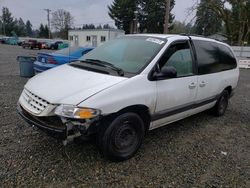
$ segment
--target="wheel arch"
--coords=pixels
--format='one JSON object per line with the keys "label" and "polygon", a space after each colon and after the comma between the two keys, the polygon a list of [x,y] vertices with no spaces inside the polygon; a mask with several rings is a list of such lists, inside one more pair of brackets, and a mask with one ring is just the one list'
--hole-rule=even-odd
{"label": "wheel arch", "polygon": [[118,116],[127,112],[132,112],[140,116],[140,117],[144,123],[146,133],[148,131],[150,126],[151,120],[151,116],[149,108],[147,106],[138,104],[139,105],[136,105],[128,106],[122,109],[117,112],[110,115],[109,117],[112,117],[112,119]]}
{"label": "wheel arch", "polygon": [[232,92],[232,86],[227,86],[224,90],[228,91],[229,95],[230,96]]}

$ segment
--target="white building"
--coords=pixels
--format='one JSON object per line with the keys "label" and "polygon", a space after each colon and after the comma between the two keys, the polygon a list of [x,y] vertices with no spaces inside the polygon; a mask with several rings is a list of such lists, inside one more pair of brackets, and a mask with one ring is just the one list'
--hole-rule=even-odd
{"label": "white building", "polygon": [[103,42],[108,41],[112,39],[114,39],[125,34],[126,33],[122,30],[114,29],[85,29],[83,30],[69,30],[68,38],[71,46],[91,46],[96,47],[103,43]]}

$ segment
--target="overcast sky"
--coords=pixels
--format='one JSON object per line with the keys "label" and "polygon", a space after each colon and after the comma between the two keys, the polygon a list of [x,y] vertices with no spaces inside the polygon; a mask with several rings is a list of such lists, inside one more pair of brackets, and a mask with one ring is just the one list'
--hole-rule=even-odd
{"label": "overcast sky", "polygon": [[[13,16],[17,18],[22,17],[24,21],[30,20],[34,28],[39,28],[40,23],[47,24],[47,15],[44,9],[48,8],[54,11],[58,9],[64,9],[71,12],[71,13],[75,19],[74,22],[76,27],[80,27],[84,24],[88,24],[92,23],[97,24],[105,24],[107,23],[112,25],[113,21],[109,18],[108,13],[107,5],[110,5],[114,0],[0,0],[0,9],[4,6],[8,7],[13,15]],[[176,4],[173,12],[175,15],[176,20],[189,22],[193,16],[187,17],[187,9],[193,5],[198,0],[176,0]]]}

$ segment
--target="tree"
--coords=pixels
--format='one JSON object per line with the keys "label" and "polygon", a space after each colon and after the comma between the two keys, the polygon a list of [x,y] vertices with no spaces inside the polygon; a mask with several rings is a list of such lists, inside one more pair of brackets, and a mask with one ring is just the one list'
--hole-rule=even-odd
{"label": "tree", "polygon": [[44,28],[44,38],[49,38],[49,30],[48,25],[45,25]]}
{"label": "tree", "polygon": [[84,24],[82,27],[82,29],[95,29],[95,25],[93,24]]}
{"label": "tree", "polygon": [[17,20],[17,31],[16,31],[18,36],[26,36],[27,32],[26,34],[26,27],[24,21],[23,22],[22,18],[19,18],[18,22]]}
{"label": "tree", "polygon": [[3,33],[8,36],[11,36],[11,32],[13,29],[15,24],[14,21],[14,17],[13,19],[12,15],[7,7],[3,7],[2,10],[2,19]]}
{"label": "tree", "polygon": [[236,44],[240,45],[246,41],[250,35],[250,4],[249,0],[208,0],[208,2],[205,7],[213,11],[217,17],[221,18],[223,21],[227,37],[230,44]]}
{"label": "tree", "polygon": [[55,30],[60,33],[60,36],[65,39],[69,38],[68,37],[68,31],[73,25],[74,19],[72,15],[68,11],[61,9],[58,10],[52,13],[52,18],[51,23]]}
{"label": "tree", "polygon": [[[141,32],[156,33],[163,33],[164,29],[164,25],[166,9],[166,1],[164,0],[157,0],[159,1],[151,0],[140,0],[138,5],[139,11],[139,20],[140,28],[139,28]],[[171,0],[170,5],[170,11],[172,10],[175,4],[175,0]],[[172,23],[174,19],[174,15],[170,13],[169,19],[169,23]],[[170,26],[169,28],[170,30],[174,27]]]}
{"label": "tree", "polygon": [[32,37],[33,33],[32,29],[32,25],[30,21],[28,19],[25,25],[26,26],[26,30],[27,36]]}
{"label": "tree", "polygon": [[[114,0],[113,5],[112,3],[109,7],[108,5],[109,12],[109,16],[115,21],[115,25],[119,28],[117,29],[123,29],[126,33],[130,33],[131,29],[131,24],[135,21],[133,20],[137,20],[139,24],[139,31],[141,32],[156,33],[163,33],[164,28],[164,24],[166,5],[165,0],[157,0],[159,1],[151,0]],[[175,0],[171,0],[171,5],[170,10],[172,10],[175,4]],[[170,14],[169,22],[172,23],[174,19],[174,15]]]}
{"label": "tree", "polygon": [[100,24],[95,28],[98,29],[102,29],[102,25]]}
{"label": "tree", "polygon": [[172,34],[175,34],[186,33],[187,29],[186,24],[183,22],[175,21],[173,24],[173,29],[171,31]]}
{"label": "tree", "polygon": [[42,38],[44,37],[44,31],[45,33],[44,25],[42,24],[40,24],[39,31],[39,37]]}
{"label": "tree", "polygon": [[[210,3],[210,0],[201,0],[200,4],[198,6],[196,14],[196,33],[200,35],[208,36],[216,33],[220,31],[222,27],[222,18],[218,17],[217,14],[208,7],[208,3]],[[220,1],[217,0],[213,2],[214,6],[220,6]]]}
{"label": "tree", "polygon": [[131,23],[135,17],[135,16],[134,12],[136,11],[136,7],[137,5],[135,0],[114,0],[114,2],[109,6],[108,7],[109,12],[108,13],[112,20],[113,19],[115,21],[115,25],[116,25],[118,29],[120,29],[124,30],[126,34],[130,33],[130,29]]}
{"label": "tree", "polygon": [[49,38],[49,30],[47,25],[43,26],[45,25],[41,24],[40,25],[38,33],[38,36],[41,38]]}
{"label": "tree", "polygon": [[103,27],[103,29],[113,29],[113,27],[108,24],[104,24]]}

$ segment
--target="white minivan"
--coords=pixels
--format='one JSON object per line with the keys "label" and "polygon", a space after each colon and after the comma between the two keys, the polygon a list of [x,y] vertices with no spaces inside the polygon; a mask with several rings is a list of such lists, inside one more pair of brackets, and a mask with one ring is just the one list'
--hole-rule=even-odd
{"label": "white minivan", "polygon": [[239,70],[235,56],[231,48],[226,44],[210,39],[200,37],[180,35],[139,34],[141,35],[129,35],[107,42],[93,50],[77,61],[44,72],[30,79],[25,86],[19,100],[17,108],[20,115],[30,124],[46,132],[55,137],[62,139],[64,143],[77,137],[88,137],[94,135],[101,150],[105,157],[114,161],[120,161],[125,160],[133,156],[139,148],[147,131],[166,125],[210,108],[215,115],[220,116],[225,113],[230,98],[233,94],[238,82]]}

